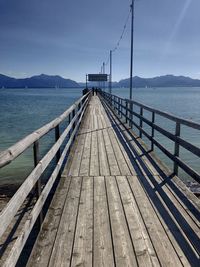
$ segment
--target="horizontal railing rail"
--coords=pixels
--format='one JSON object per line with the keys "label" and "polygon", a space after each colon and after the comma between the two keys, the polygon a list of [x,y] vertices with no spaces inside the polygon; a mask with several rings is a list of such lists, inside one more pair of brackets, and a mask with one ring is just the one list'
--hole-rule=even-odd
{"label": "horizontal railing rail", "polygon": [[[111,108],[120,116],[124,118],[126,123],[129,123],[129,126],[135,126],[139,131],[139,135],[142,139],[143,134],[151,143],[151,150],[154,150],[154,146],[160,149],[169,159],[173,161],[173,174],[178,176],[178,171],[180,167],[184,171],[192,178],[197,182],[200,183],[200,174],[180,158],[180,147],[185,149],[194,155],[200,158],[200,148],[181,137],[181,126],[186,126],[196,130],[200,130],[200,124],[195,122],[178,117],[166,112],[161,111],[148,106],[133,100],[125,99],[108,93],[103,91],[99,91],[100,95],[104,98]],[[156,115],[159,115],[159,117],[167,119],[175,123],[175,132],[173,133],[165,129],[156,122]],[[165,147],[159,141],[155,139],[155,131],[156,131],[173,142],[174,144],[174,153],[171,152]],[[149,126],[151,130],[151,133],[148,133],[144,128],[145,124]],[[144,111],[150,112],[150,119],[144,116]],[[134,106],[138,106],[139,111],[134,110]],[[134,118],[138,119],[139,123],[138,124]]]}
{"label": "horizontal railing rail", "polygon": [[45,135],[53,129],[54,129],[64,120],[73,113],[73,109],[74,110],[87,98],[89,93],[87,94],[82,97],[77,101],[68,109],[65,112],[55,119],[27,136],[6,150],[0,153],[0,167],[2,167],[10,163],[22,153],[35,142]]}
{"label": "horizontal railing rail", "polygon": [[[0,164],[1,168],[14,160],[28,148],[33,144],[34,163],[35,167],[25,180],[0,214],[0,238],[1,238],[29,194],[37,186],[37,200],[14,244],[3,266],[15,266],[18,259],[31,231],[38,217],[40,218],[40,226],[42,223],[43,217],[42,210],[46,200],[57,178],[59,177],[61,169],[71,146],[73,142],[78,129],[85,111],[87,107],[90,96],[90,92],[89,92],[77,101],[60,116],[54,120],[23,139],[5,151],[0,154]],[[41,160],[39,160],[39,142],[41,138],[55,128],[55,142],[54,144]],[[56,157],[56,165],[42,191],[41,184],[41,176],[55,157]],[[61,135],[59,126],[67,117],[69,122],[68,125]],[[61,154],[61,144],[62,146],[67,139],[67,141]]]}

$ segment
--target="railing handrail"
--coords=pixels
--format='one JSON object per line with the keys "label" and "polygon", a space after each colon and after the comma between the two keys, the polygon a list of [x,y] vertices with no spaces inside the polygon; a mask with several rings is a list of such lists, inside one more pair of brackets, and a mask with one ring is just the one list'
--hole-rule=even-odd
{"label": "railing handrail", "polygon": [[187,126],[195,129],[200,130],[200,123],[190,120],[174,115],[169,112],[163,111],[160,110],[147,105],[142,103],[138,101],[132,100],[125,98],[123,98],[119,96],[112,94],[111,94],[107,92],[103,92],[106,93],[108,95],[116,97],[121,100],[134,104],[156,114],[162,116],[166,118]]}
{"label": "railing handrail", "polygon": [[[180,146],[200,158],[200,148],[193,144],[181,138],[181,126],[184,125],[197,130],[200,130],[200,124],[192,121],[175,116],[171,114],[148,106],[136,101],[123,98],[111,94],[106,92],[100,91],[100,93],[104,99],[108,102],[111,107],[119,113],[117,114],[123,116],[126,120],[127,124],[129,121],[129,126],[135,126],[139,131],[139,136],[141,139],[144,134],[151,143],[151,152],[154,148],[154,145],[162,151],[169,159],[173,161],[174,165],[174,170],[173,174],[178,176],[178,169],[179,167],[188,174],[193,179],[200,183],[200,174],[186,163],[180,158]],[[175,122],[175,133],[171,133],[170,131],[165,129],[157,124],[155,120],[155,114]],[[174,154],[161,144],[160,141],[154,138],[155,136],[155,131],[160,133],[169,139],[174,142]],[[143,123],[144,123],[151,127],[151,132],[150,134],[143,128]],[[144,110],[149,111],[153,116],[149,119],[144,116]],[[137,105],[140,108],[138,112],[134,111],[133,107]],[[139,120],[139,124],[134,121],[133,116],[136,116]]]}
{"label": "railing handrail", "polygon": [[[77,101],[60,116],[48,124],[39,129],[40,131],[37,137],[31,134],[27,138],[31,138],[31,140],[28,139],[29,143],[27,144],[23,142],[26,138],[18,142],[17,145],[22,143],[23,147],[21,153],[32,144],[38,143],[38,136],[42,137],[51,130],[55,128],[55,136],[56,138],[55,143],[48,152],[44,155],[42,159],[37,159],[35,163],[35,167],[28,176],[11,199],[0,213],[0,239],[12,221],[21,206],[27,198],[28,194],[34,189],[37,183],[37,200],[28,217],[18,235],[5,261],[3,266],[14,267],[18,259],[30,233],[32,230],[39,215],[41,226],[43,219],[42,210],[46,200],[50,193],[53,185],[58,177],[60,177],[60,172],[72,144],[81,122],[89,101],[89,92]],[[56,157],[57,162],[55,167],[42,191],[41,189],[41,176],[50,164],[54,157]],[[69,123],[60,136],[58,125],[69,115]],[[60,149],[67,137],[69,137],[61,153]],[[12,160],[19,155],[18,151],[12,155]],[[5,161],[7,164],[11,161]]]}
{"label": "railing handrail", "polygon": [[137,101],[127,99],[119,98],[121,99],[136,105],[156,114],[162,116],[166,118],[187,126],[195,129],[200,130],[200,123],[195,122],[191,120],[185,119],[181,117],[176,116],[172,114],[169,112],[159,110],[145,104],[141,103]]}
{"label": "railing handrail", "polygon": [[19,141],[7,149],[1,152],[0,153],[0,168],[10,163],[20,155],[35,142],[39,139],[41,138],[48,133],[63,121],[78,105],[80,103],[85,99],[86,99],[88,95],[91,92],[88,92],[88,93],[80,98],[73,104],[63,113],[59,116],[50,122],[46,124],[40,128],[36,130]]}

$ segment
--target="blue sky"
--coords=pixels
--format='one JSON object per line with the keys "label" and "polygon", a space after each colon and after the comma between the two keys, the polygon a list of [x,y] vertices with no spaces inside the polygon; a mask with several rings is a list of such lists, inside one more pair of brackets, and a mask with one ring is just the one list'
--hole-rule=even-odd
{"label": "blue sky", "polygon": [[[114,48],[119,38],[130,9],[130,0],[30,0],[0,0],[0,73],[16,77],[27,77],[41,73],[56,74],[79,81],[85,81],[85,73],[99,73],[103,61],[107,61],[109,50]],[[134,65],[134,74],[143,77],[150,77],[168,74],[189,76],[195,78],[200,78],[200,51],[199,47],[200,41],[200,0],[135,0]],[[118,80],[129,77],[130,51],[130,19],[128,26],[119,48],[113,55],[113,80]]]}

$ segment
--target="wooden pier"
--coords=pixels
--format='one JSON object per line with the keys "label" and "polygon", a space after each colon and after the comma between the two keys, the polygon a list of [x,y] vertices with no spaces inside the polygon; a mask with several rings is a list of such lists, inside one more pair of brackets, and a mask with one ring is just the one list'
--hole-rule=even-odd
{"label": "wooden pier", "polygon": [[[0,261],[0,266],[15,266],[39,214],[41,221],[41,229],[26,265],[30,267],[41,266],[61,267],[68,266],[122,266],[200,266],[200,230],[200,201],[177,176],[177,165],[173,174],[156,156],[153,151],[148,149],[141,138],[143,133],[136,135],[126,117],[122,118],[123,109],[122,102],[113,98],[113,108],[111,104],[111,95],[98,94],[92,97],[90,93],[78,101],[62,118],[45,128],[45,132],[37,131],[40,136],[29,142],[24,141],[24,147],[9,150],[0,155],[0,166],[3,166],[23,152],[26,147],[34,144],[34,154],[36,159],[38,140],[51,129],[55,129],[64,118],[69,117],[69,125],[64,135],[57,132],[57,146],[45,160],[36,161],[34,166],[40,165],[33,175],[27,179],[5,208],[0,215],[0,233],[6,241],[6,230],[29,193],[36,184],[38,189],[38,200],[14,239],[8,247],[7,252]],[[53,155],[57,157],[58,166],[54,175],[49,180],[44,188],[40,186],[39,178]],[[58,185],[45,217],[41,216],[45,201],[55,180],[59,179]],[[68,135],[68,141],[63,154],[59,149],[61,142]],[[60,170],[69,149],[70,149],[65,165],[60,178]],[[176,149],[176,156],[179,148],[175,143]],[[128,107],[126,115],[131,111]],[[129,119],[134,120],[129,113]],[[142,121],[138,124],[142,128]],[[153,123],[156,118],[152,116]]]}

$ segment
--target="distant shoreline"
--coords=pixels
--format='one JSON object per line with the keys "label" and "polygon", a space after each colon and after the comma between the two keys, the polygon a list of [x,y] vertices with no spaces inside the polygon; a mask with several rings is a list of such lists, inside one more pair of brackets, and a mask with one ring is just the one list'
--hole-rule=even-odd
{"label": "distant shoreline", "polygon": [[[26,78],[15,78],[0,74],[0,88],[4,87],[5,88],[64,88],[79,88],[85,87],[85,82],[77,82],[71,79],[67,79],[62,77],[58,75],[50,75],[42,74]],[[133,76],[133,83],[134,87],[138,88],[171,87],[200,87],[200,80],[184,76],[177,76],[169,74],[170,75],[166,75],[149,78],[144,78],[137,76]],[[118,88],[129,87],[130,83],[130,78],[125,78],[127,79],[122,79],[118,82],[112,80],[112,86]],[[89,87],[95,86],[99,87],[99,83],[93,82],[88,82]]]}
{"label": "distant shoreline", "polygon": [[[84,86],[80,86],[78,87],[61,87],[57,88],[53,87],[4,87],[2,88],[1,86],[0,90],[6,90],[4,89],[9,90],[16,89],[28,89],[26,90],[33,89],[57,89],[55,90],[64,89],[83,89],[86,87]],[[164,88],[162,89],[171,88],[199,88],[200,90],[200,86],[156,86],[152,87],[133,87],[133,89],[159,89]],[[127,89],[130,87],[116,87],[114,85],[112,89]],[[92,88],[92,86],[88,86],[88,88]],[[108,90],[109,88],[107,87],[104,89]]]}

